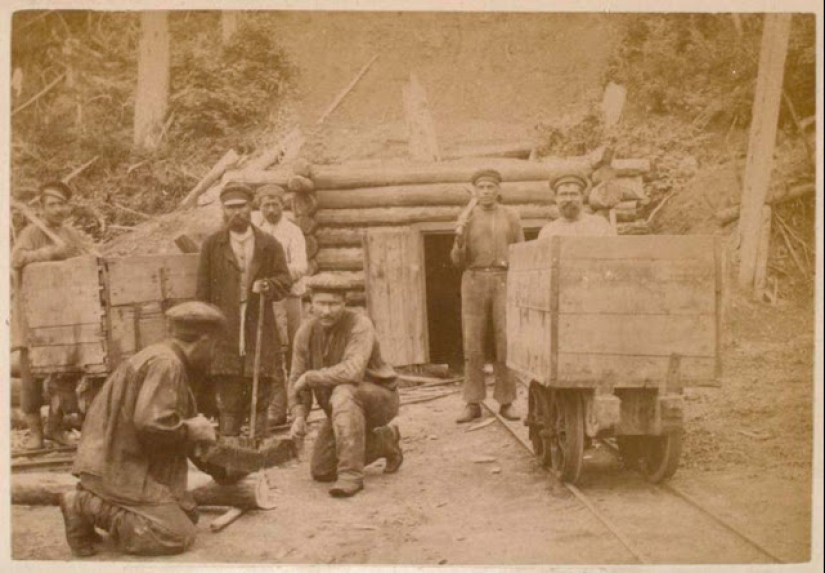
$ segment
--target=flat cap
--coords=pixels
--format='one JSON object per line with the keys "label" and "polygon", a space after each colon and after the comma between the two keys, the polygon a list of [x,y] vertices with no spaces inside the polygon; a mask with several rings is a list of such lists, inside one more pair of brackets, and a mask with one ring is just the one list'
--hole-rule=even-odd
{"label": "flat cap", "polygon": [[195,329],[199,330],[212,329],[217,329],[222,330],[226,328],[226,319],[222,311],[216,307],[207,303],[196,301],[192,301],[179,304],[173,307],[166,312],[166,317],[175,328],[181,328],[187,330]]}
{"label": "flat cap", "polygon": [[351,284],[332,275],[323,273],[308,277],[306,284],[308,288],[311,292],[330,292],[344,295],[352,288]]}
{"label": "flat cap", "polygon": [[251,188],[244,184],[240,183],[228,183],[222,190],[220,194],[221,203],[228,206],[241,205],[247,203],[251,203],[254,199],[254,194]]}
{"label": "flat cap", "polygon": [[471,180],[472,184],[476,184],[478,180],[483,179],[488,179],[498,183],[502,182],[502,177],[500,172],[494,169],[482,169],[477,171],[472,175]]}
{"label": "flat cap", "polygon": [[64,201],[69,201],[72,196],[72,192],[68,185],[61,181],[53,180],[55,181],[49,181],[40,186],[39,191],[41,196],[47,195],[61,199]]}
{"label": "flat cap", "polygon": [[567,183],[574,183],[581,186],[582,190],[586,189],[589,185],[587,178],[581,174],[573,173],[566,173],[551,179],[549,183],[552,190],[555,191],[560,184]]}
{"label": "flat cap", "polygon": [[273,184],[267,184],[257,188],[256,196],[259,203],[265,198],[279,198],[282,202],[285,198],[286,192],[283,187]]}

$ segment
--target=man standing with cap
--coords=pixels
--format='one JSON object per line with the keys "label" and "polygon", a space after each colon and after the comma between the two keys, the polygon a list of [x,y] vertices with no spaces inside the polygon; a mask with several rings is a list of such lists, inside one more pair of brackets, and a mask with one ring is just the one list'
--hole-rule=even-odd
{"label": "man standing with cap", "polygon": [[120,364],[107,380],[93,401],[85,420],[73,470],[79,481],[77,490],[61,495],[60,506],[64,518],[67,542],[74,556],[86,557],[95,554],[96,527],[107,531],[119,551],[137,555],[167,555],[183,552],[192,545],[196,534],[197,506],[187,491],[188,459],[196,444],[215,442],[215,431],[208,419],[198,413],[192,388],[209,363],[216,339],[226,326],[226,319],[216,307],[199,302],[187,302],[174,307],[167,312],[171,338],[147,347]]}
{"label": "man standing with cap", "polygon": [[506,292],[509,244],[525,241],[519,216],[514,210],[499,204],[501,174],[489,168],[473,174],[474,197],[467,209],[459,218],[451,258],[454,264],[463,269],[461,292],[462,302],[462,325],[465,362],[465,377],[463,395],[467,406],[457,422],[465,423],[481,417],[480,403],[486,398],[486,388],[484,378],[484,344],[490,323],[494,329],[496,357],[494,365],[495,382],[494,397],[500,404],[500,414],[508,420],[520,419],[512,404],[516,396],[515,382],[506,364]]}
{"label": "man standing with cap", "polygon": [[390,423],[400,411],[395,370],[382,359],[373,323],[366,315],[345,308],[345,291],[342,285],[317,279],[310,287],[313,316],[303,323],[296,334],[289,388],[289,404],[293,419],[292,436],[300,437],[306,434],[306,419],[315,398],[327,416],[316,438],[311,461],[311,475],[316,481],[335,482],[329,492],[334,497],[351,497],[363,489],[364,466],[380,458],[386,458],[385,473],[396,473],[403,461],[399,431],[396,425]]}
{"label": "man standing with cap", "polygon": [[[286,348],[285,355],[288,369],[291,362],[291,351],[295,334],[303,319],[303,304],[302,299],[306,290],[304,278],[308,268],[305,237],[299,227],[283,216],[285,190],[279,186],[271,184],[260,187],[257,191],[258,204],[262,217],[260,229],[274,237],[281,245],[285,253],[287,265],[293,283],[289,293],[283,300],[274,303],[275,317],[282,345]],[[286,404],[284,399],[273,399],[270,404],[269,415],[270,424],[276,426],[286,423]],[[286,388],[282,385],[274,391],[276,396],[285,396]]]}
{"label": "man standing with cap", "polygon": [[585,177],[575,174],[565,174],[550,181],[561,216],[543,227],[540,232],[538,238],[543,239],[553,236],[610,236],[616,234],[609,222],[600,216],[586,213],[582,211],[585,190],[588,184]]}
{"label": "man standing with cap", "polygon": [[[43,392],[42,379],[35,378],[30,371],[27,343],[27,328],[22,303],[21,290],[24,267],[30,263],[62,260],[82,255],[91,250],[91,241],[80,232],[65,223],[69,210],[69,202],[73,193],[67,185],[59,181],[50,181],[41,186],[39,193],[42,215],[46,226],[52,234],[62,240],[62,244],[56,244],[52,238],[36,225],[30,225],[25,228],[15,242],[11,257],[13,271],[15,304],[12,325],[12,350],[19,350],[21,370],[21,404],[30,434],[24,445],[28,449],[40,449],[44,447],[44,435],[40,413]],[[80,375],[68,373],[52,375],[49,380],[49,414],[45,437],[62,444],[67,443],[67,438],[62,426],[64,414],[78,414],[76,388]]]}
{"label": "man standing with cap", "polygon": [[228,184],[220,194],[225,224],[224,228],[207,238],[201,251],[197,283],[197,299],[219,307],[227,318],[227,329],[218,341],[210,370],[214,380],[221,438],[237,442],[246,413],[250,411],[252,384],[254,372],[257,328],[259,321],[263,321],[260,349],[259,380],[256,411],[256,437],[264,437],[267,433],[267,408],[275,384],[283,384],[282,358],[271,304],[261,304],[260,297],[276,301],[284,298],[289,291],[291,281],[283,249],[275,239],[251,224],[253,192],[243,184]]}

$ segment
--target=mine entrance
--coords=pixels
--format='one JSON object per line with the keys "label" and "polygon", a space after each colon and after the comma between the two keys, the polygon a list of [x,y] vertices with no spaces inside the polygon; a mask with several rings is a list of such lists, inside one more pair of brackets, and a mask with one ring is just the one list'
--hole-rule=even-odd
{"label": "mine entrance", "polygon": [[[454,266],[449,258],[454,239],[453,232],[443,232],[427,232],[423,233],[429,346],[430,362],[437,364],[449,364],[451,371],[463,372],[463,350],[461,320],[461,279],[462,271]],[[492,324],[488,332],[486,348],[488,357],[492,362],[494,355]],[[538,236],[539,227],[525,228],[525,240],[533,240]]]}

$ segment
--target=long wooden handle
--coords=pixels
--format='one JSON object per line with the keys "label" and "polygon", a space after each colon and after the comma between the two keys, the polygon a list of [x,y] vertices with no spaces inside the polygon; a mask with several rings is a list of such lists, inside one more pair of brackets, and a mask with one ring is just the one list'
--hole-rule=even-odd
{"label": "long wooden handle", "polygon": [[260,372],[260,367],[264,314],[266,300],[262,293],[258,293],[260,302],[259,307],[259,314],[256,329],[255,351],[253,367],[253,380],[250,419],[250,439],[254,440],[256,432],[257,412],[258,391]]}
{"label": "long wooden handle", "polygon": [[34,225],[46,234],[48,238],[52,240],[57,245],[60,247],[66,247],[66,242],[47,227],[31,210],[28,206],[13,199],[10,204],[24,215],[30,223]]}

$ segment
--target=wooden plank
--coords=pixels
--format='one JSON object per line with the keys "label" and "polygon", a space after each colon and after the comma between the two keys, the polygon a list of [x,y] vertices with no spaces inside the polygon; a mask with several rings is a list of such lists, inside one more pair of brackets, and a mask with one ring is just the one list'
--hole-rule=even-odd
{"label": "wooden plank", "polygon": [[567,314],[560,315],[558,328],[559,352],[659,356],[669,356],[674,353],[687,357],[714,357],[716,353],[716,320],[714,314],[700,315],[597,315]]}
{"label": "wooden plank", "polygon": [[321,248],[316,255],[316,260],[320,270],[345,270],[354,271],[363,270],[364,266],[364,252],[362,248]]}
{"label": "wooden plank", "polygon": [[706,261],[711,265],[713,260],[713,247],[714,237],[709,235],[664,236],[656,235],[651,236],[589,237],[562,237],[561,256],[563,260],[574,259],[679,259],[697,259]]}
{"label": "wooden plank", "polygon": [[383,353],[389,363],[396,365],[424,363],[428,361],[427,327],[423,283],[423,248],[418,233],[408,227],[374,232],[369,230],[364,237],[364,254],[368,312],[374,322]]}
{"label": "wooden plank", "polygon": [[136,344],[136,332],[135,311],[132,306],[122,306],[120,307],[112,307],[109,311],[110,326],[109,349],[109,357],[112,368],[116,367],[121,361],[135,353],[137,349]]}
{"label": "wooden plank", "polygon": [[627,314],[715,314],[715,278],[716,272],[713,261],[690,259],[627,260],[623,258],[596,262],[592,260],[564,260],[561,266],[559,279],[562,293],[560,308],[560,313]]}
{"label": "wooden plank", "polygon": [[[670,356],[648,356],[568,353],[562,351],[558,356],[559,366],[558,378],[550,383],[553,387],[582,386],[590,385],[595,387],[604,384],[616,387],[658,387],[667,376]],[[681,381],[684,386],[717,386],[715,371],[715,359],[711,357],[682,357],[680,367]]]}
{"label": "wooden plank", "polygon": [[28,334],[29,347],[41,346],[64,345],[82,343],[94,343],[103,340],[103,332],[101,322],[98,320],[97,322],[88,324],[77,324],[69,326],[57,326],[30,328]]}
{"label": "wooden plank", "polygon": [[102,365],[106,363],[105,345],[102,340],[98,342],[82,343],[56,346],[44,346],[31,348],[29,354],[32,371],[36,373],[43,371],[48,372],[60,368],[75,368],[79,370],[89,365]]}
{"label": "wooden plank", "polygon": [[36,263],[27,266],[23,273],[23,285],[21,291],[24,295],[23,300],[28,328],[67,326],[100,322],[102,313],[102,304],[100,298],[100,282],[97,257],[77,257],[67,261]]}
{"label": "wooden plank", "polygon": [[561,241],[551,241],[551,255],[549,279],[550,299],[550,312],[546,319],[549,321],[549,346],[550,376],[551,380],[558,380],[558,354],[559,342],[560,282],[559,277]]}
{"label": "wooden plank", "polygon": [[194,298],[196,290],[198,254],[177,254],[175,255],[155,255],[106,259],[109,284],[109,304],[113,306],[173,299],[182,300]]}

